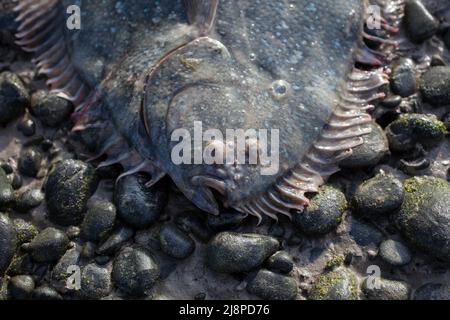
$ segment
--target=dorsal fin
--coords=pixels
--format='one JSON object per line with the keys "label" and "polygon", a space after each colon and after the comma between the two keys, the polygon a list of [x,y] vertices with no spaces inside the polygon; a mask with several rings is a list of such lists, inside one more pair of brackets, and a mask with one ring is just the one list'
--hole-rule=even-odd
{"label": "dorsal fin", "polygon": [[184,4],[185,4],[189,21],[190,24],[197,25],[201,33],[205,35],[209,33],[214,23],[219,2],[219,0],[183,0]]}

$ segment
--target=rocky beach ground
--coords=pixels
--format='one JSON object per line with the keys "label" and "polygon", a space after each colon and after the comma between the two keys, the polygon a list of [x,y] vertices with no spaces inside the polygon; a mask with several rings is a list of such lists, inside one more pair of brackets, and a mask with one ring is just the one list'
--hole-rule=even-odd
{"label": "rocky beach ground", "polygon": [[211,216],[197,209],[180,193],[168,178],[149,188],[144,187],[149,178],[139,173],[115,181],[122,169],[115,166],[96,168],[71,132],[72,104],[46,91],[44,78],[37,75],[29,57],[14,46],[11,34],[5,31],[0,36],[0,299],[284,299],[450,299],[450,6],[442,1],[420,1],[407,1],[398,57],[393,61],[390,84],[384,88],[387,97],[376,105],[372,132],[350,157],[341,163],[342,171],[334,175],[312,198],[311,205],[291,221],[282,217],[276,222],[265,218],[258,227],[257,220],[225,208],[219,216]]}

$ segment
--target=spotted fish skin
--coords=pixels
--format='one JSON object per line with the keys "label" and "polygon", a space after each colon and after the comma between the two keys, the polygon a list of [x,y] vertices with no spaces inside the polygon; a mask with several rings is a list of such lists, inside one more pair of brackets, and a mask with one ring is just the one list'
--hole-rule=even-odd
{"label": "spotted fish skin", "polygon": [[[338,170],[337,162],[350,154],[352,148],[362,143],[361,136],[368,133],[370,102],[381,97],[377,89],[388,81],[384,66],[395,42],[380,38],[380,51],[365,48],[363,27],[369,2],[362,0],[282,1],[216,1],[188,0],[119,2],[111,0],[82,2],[82,30],[71,32],[65,30],[63,24],[29,31],[30,26],[41,21],[27,16],[27,12],[46,11],[56,14],[71,3],[67,0],[25,0],[17,6],[21,24],[18,31],[19,45],[35,53],[38,65],[49,77],[49,86],[77,105],[75,130],[96,129],[100,151],[109,155],[109,160],[102,165],[118,162],[125,166],[126,174],[141,170],[153,173],[150,185],[165,174],[169,175],[181,191],[200,208],[214,214],[218,213],[217,193],[225,205],[259,217],[263,214],[276,218],[278,214],[291,215],[293,211],[302,211],[308,200],[306,193],[315,192],[327,177]],[[179,128],[188,129],[194,138],[193,124],[200,120],[204,130],[212,128],[225,132],[229,129],[260,129],[279,130],[279,171],[271,175],[261,175],[262,164],[175,165],[170,156],[175,143],[171,139],[172,132]],[[377,0],[382,10],[384,27],[391,32],[395,29],[402,11],[403,0]],[[63,62],[50,60],[45,54],[51,50],[59,50]],[[60,33],[53,44],[48,38]],[[34,41],[40,37],[44,42]]]}

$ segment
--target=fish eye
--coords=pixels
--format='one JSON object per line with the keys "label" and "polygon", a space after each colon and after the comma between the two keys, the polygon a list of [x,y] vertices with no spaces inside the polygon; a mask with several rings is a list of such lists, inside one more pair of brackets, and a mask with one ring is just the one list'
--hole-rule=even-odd
{"label": "fish eye", "polygon": [[278,81],[274,81],[271,86],[271,92],[274,98],[277,99],[282,99],[286,97],[289,91],[290,86],[288,82],[284,80],[276,80]]}

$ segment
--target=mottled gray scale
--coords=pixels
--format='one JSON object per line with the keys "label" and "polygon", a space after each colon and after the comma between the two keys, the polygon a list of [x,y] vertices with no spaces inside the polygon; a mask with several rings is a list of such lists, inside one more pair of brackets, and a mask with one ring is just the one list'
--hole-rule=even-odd
{"label": "mottled gray scale", "polygon": [[[99,83],[107,110],[117,129],[142,156],[149,158],[170,175],[187,196],[197,204],[208,202],[209,192],[192,186],[191,177],[198,175],[218,176],[218,168],[227,173],[227,177],[220,176],[226,183],[229,204],[236,204],[266,191],[277,179],[301,161],[321,132],[338,100],[337,85],[344,80],[353,63],[353,49],[357,44],[364,6],[363,0],[328,0],[318,3],[304,0],[286,1],[240,1],[222,0],[218,5],[214,27],[209,36],[219,43],[206,39],[175,50],[204,33],[204,22],[211,18],[211,9],[201,1],[187,1],[187,11],[180,1],[142,1],[129,2],[117,1],[82,2],[84,26],[74,38],[74,60],[92,84]],[[170,157],[174,143],[169,140],[174,129],[183,128],[189,129],[193,138],[193,121],[201,121],[204,129],[218,129],[225,133],[226,129],[278,129],[280,133],[280,171],[275,175],[262,177],[260,166],[246,165],[236,168],[228,166],[186,165],[174,166]],[[145,105],[142,111],[141,106],[145,85],[147,85]],[[214,48],[220,48],[218,57],[214,55]],[[143,126],[143,120],[147,121],[148,133]],[[188,16],[193,24],[188,26]]]}

